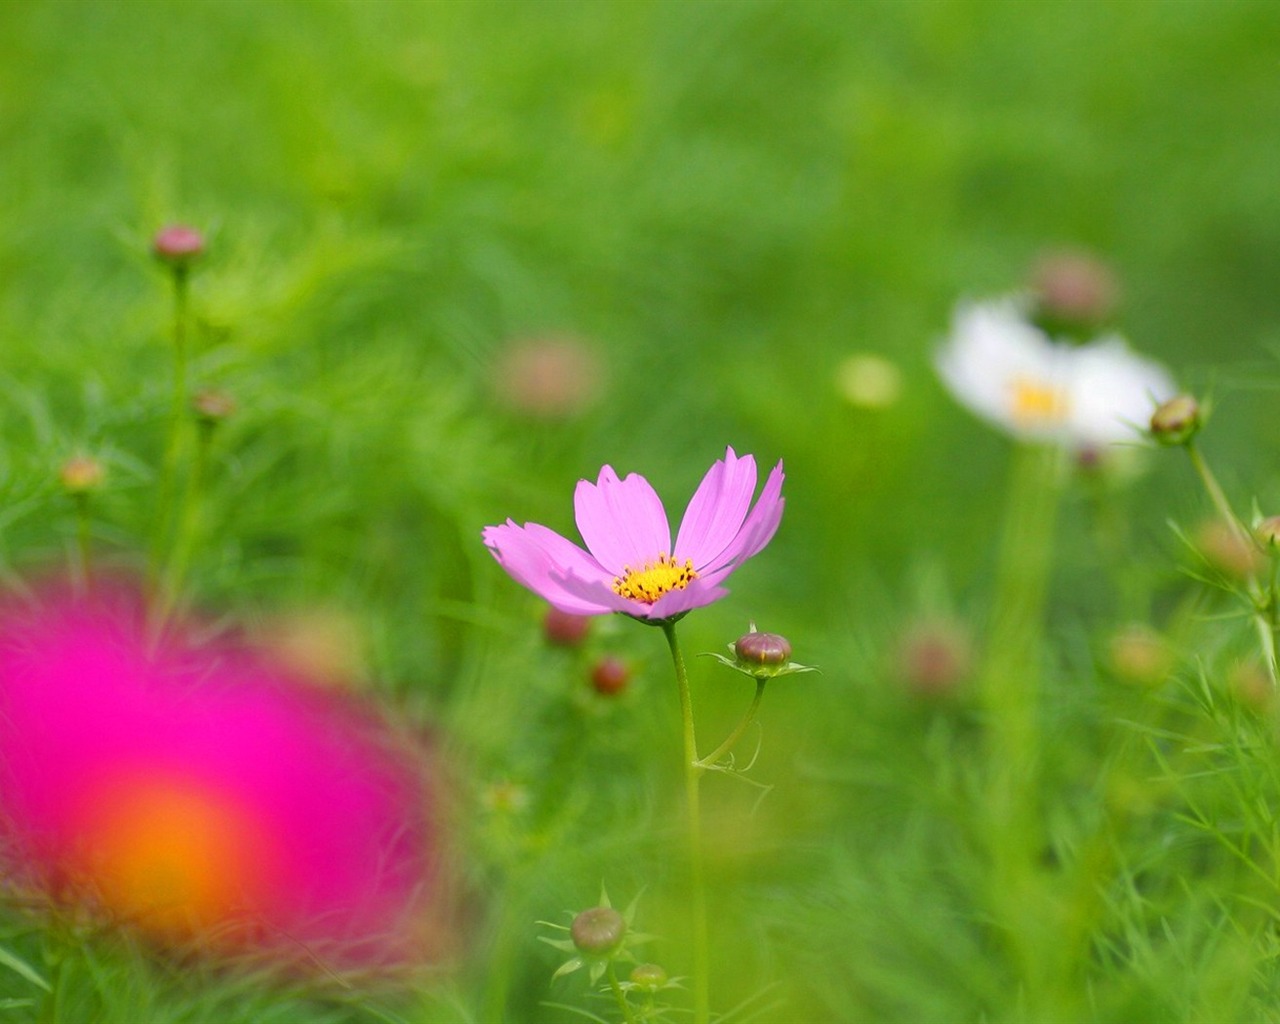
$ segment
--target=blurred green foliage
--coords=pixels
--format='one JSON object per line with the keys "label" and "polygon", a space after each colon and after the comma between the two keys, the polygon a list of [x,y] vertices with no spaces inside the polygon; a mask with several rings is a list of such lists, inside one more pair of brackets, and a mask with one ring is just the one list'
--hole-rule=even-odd
{"label": "blurred green foliage", "polygon": [[[1112,264],[1124,285],[1119,324],[1138,348],[1217,401],[1207,446],[1240,509],[1278,505],[1275,353],[1280,341],[1280,100],[1274,46],[1280,11],[1273,3],[737,2],[0,2],[0,558],[11,581],[65,557],[75,526],[56,469],[78,450],[103,458],[110,478],[94,505],[94,544],[104,564],[138,568],[148,547],[169,397],[168,291],[146,248],[156,227],[183,220],[209,232],[209,254],[193,280],[198,383],[231,391],[239,409],[219,436],[205,535],[189,575],[193,601],[244,620],[318,604],[357,621],[370,674],[391,702],[438,728],[458,766],[473,921],[461,969],[426,995],[320,1004],[280,991],[274,1013],[454,1020],[568,1020],[531,922],[586,905],[604,878],[625,903],[641,886],[644,930],[681,935],[676,709],[659,636],[624,622],[598,623],[591,648],[622,652],[639,670],[628,694],[611,704],[585,692],[583,657],[542,647],[538,603],[504,576],[478,541],[481,527],[512,516],[571,532],[572,484],[607,463],[653,480],[674,514],[725,444],[787,466],[787,516],[775,543],[732,580],[732,596],[682,626],[689,651],[719,650],[754,618],[824,673],[778,682],[767,700],[759,776],[778,787],[752,812],[756,792],[711,779],[723,845],[713,861],[718,1006],[750,1000],[736,1020],[1026,1020],[1028,997],[1076,1019],[1189,1019],[1269,1005],[1257,966],[1274,960],[1274,931],[1240,922],[1236,895],[1263,901],[1213,832],[1169,825],[1202,817],[1178,797],[1182,767],[1116,768],[1117,720],[1142,720],[1151,736],[1190,715],[1221,762],[1193,770],[1251,782],[1250,808],[1275,796],[1273,753],[1201,684],[1237,648],[1202,639],[1158,711],[1098,676],[1096,652],[1123,614],[1087,493],[1072,493],[1056,542],[1045,808],[1068,861],[1106,809],[1091,788],[1098,777],[1127,779],[1144,814],[1096,869],[1092,943],[1064,989],[1031,993],[983,929],[981,894],[993,884],[964,812],[976,747],[973,709],[905,700],[889,668],[901,629],[922,617],[954,617],[980,632],[990,598],[1010,445],[951,403],[930,367],[956,298],[1013,290],[1046,247],[1086,247]],[[1104,496],[1123,525],[1121,550],[1154,617],[1179,604],[1187,555],[1165,520],[1192,525],[1207,513],[1185,464],[1161,452],[1140,477]],[[604,363],[603,395],[580,417],[530,419],[499,400],[493,378],[513,339],[581,337]],[[228,997],[183,991],[169,971],[109,949],[73,972],[87,1017],[216,1020]],[[836,389],[837,366],[854,351],[887,356],[905,375],[902,399],[883,411],[852,408]],[[695,659],[695,688],[711,734],[729,725],[747,695]],[[510,778],[531,789],[530,817],[503,824],[481,808],[486,787]],[[24,1010],[24,976],[0,971],[0,995]],[[1051,925],[1028,941],[1055,958]]]}

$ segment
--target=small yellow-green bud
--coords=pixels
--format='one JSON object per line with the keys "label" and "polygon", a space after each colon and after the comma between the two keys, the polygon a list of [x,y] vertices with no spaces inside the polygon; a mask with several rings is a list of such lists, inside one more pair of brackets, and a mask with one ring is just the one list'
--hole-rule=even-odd
{"label": "small yellow-green bud", "polygon": [[99,461],[89,456],[79,455],[71,458],[64,463],[59,473],[60,482],[68,493],[76,495],[86,494],[99,488],[103,483],[105,476],[105,470]]}
{"label": "small yellow-green bud", "polygon": [[652,963],[642,963],[635,966],[630,973],[629,980],[640,990],[650,992],[656,992],[664,987],[668,980],[668,973],[660,965]]}
{"label": "small yellow-green bud", "polygon": [[752,631],[738,639],[733,646],[734,652],[740,662],[750,666],[776,667],[786,665],[792,653],[792,647],[785,637],[775,634]]}
{"label": "small yellow-green bud", "polygon": [[1194,397],[1183,394],[1168,400],[1159,406],[1152,415],[1150,423],[1150,431],[1153,437],[1162,444],[1173,446],[1185,445],[1201,427],[1200,406]]}
{"label": "small yellow-green bud", "polygon": [[619,949],[627,929],[626,921],[621,913],[611,907],[595,907],[576,914],[570,926],[570,936],[577,949],[584,955],[603,958],[611,955]]}

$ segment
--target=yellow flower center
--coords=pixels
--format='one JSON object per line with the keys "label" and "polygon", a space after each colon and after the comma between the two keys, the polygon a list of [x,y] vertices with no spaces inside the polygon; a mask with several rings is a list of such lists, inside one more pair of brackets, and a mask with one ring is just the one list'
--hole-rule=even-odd
{"label": "yellow flower center", "polygon": [[1069,398],[1059,389],[1042,381],[1024,377],[1015,377],[1011,384],[1011,415],[1015,424],[1026,427],[1061,422],[1069,411]]}
{"label": "yellow flower center", "polygon": [[690,581],[699,578],[690,558],[679,564],[664,552],[654,561],[645,563],[638,570],[626,565],[622,575],[614,579],[613,588],[616,593],[625,598],[651,604],[669,592],[686,589]]}

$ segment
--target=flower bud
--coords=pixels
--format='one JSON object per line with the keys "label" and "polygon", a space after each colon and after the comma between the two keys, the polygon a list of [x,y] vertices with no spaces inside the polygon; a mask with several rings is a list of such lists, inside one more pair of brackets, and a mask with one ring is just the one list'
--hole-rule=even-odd
{"label": "flower bud", "polygon": [[1186,445],[1201,427],[1201,418],[1199,405],[1194,397],[1184,394],[1168,400],[1159,406],[1152,415],[1150,423],[1150,434],[1161,444],[1172,446]]}
{"label": "flower bud", "polygon": [[1200,554],[1208,564],[1230,579],[1247,580],[1261,570],[1264,564],[1264,556],[1245,536],[1217,517],[1204,522],[1196,531],[1192,539]]}
{"label": "flower bud", "polygon": [[614,656],[605,656],[596,663],[591,672],[590,681],[596,692],[604,696],[616,696],[625,689],[629,681],[631,673],[626,663]]}
{"label": "flower bud", "polygon": [[943,698],[955,693],[966,683],[971,673],[973,658],[969,636],[959,624],[943,620],[920,622],[908,629],[897,644],[895,672],[902,685],[912,695],[919,698]]}
{"label": "flower bud", "polygon": [[1118,679],[1138,686],[1153,687],[1164,681],[1173,667],[1173,656],[1164,638],[1154,630],[1142,624],[1134,623],[1124,627],[1111,638],[1107,652],[1108,667]]}
{"label": "flower bud", "polygon": [[869,353],[860,353],[847,357],[836,369],[836,388],[841,397],[854,407],[871,410],[880,410],[890,407],[899,399],[902,389],[902,375],[897,366],[883,357]]}
{"label": "flower bud", "polygon": [[627,924],[622,914],[611,907],[600,906],[583,911],[576,915],[570,926],[570,935],[575,947],[585,955],[593,957],[608,957],[619,949],[626,932]]}
{"label": "flower bud", "polygon": [[1260,521],[1254,528],[1254,534],[1261,545],[1272,551],[1280,550],[1280,516],[1271,516]]}
{"label": "flower bud", "polygon": [[207,389],[196,393],[192,399],[192,408],[201,423],[208,426],[213,426],[235,414],[237,406],[234,398],[226,392],[214,389]]}
{"label": "flower bud", "polygon": [[565,647],[577,647],[582,643],[589,631],[591,617],[564,612],[554,607],[549,607],[543,621],[544,636],[550,644]]}
{"label": "flower bud", "polygon": [[549,422],[570,420],[586,412],[596,401],[603,389],[604,371],[599,357],[593,347],[575,338],[566,336],[546,336],[517,340],[506,347],[498,356],[493,369],[493,389],[498,400],[511,411],[530,418]]}
{"label": "flower bud", "polygon": [[667,984],[668,976],[666,970],[656,963],[642,963],[635,966],[630,973],[629,979],[636,988],[650,993],[659,991]]}
{"label": "flower bud", "polygon": [[175,268],[184,269],[196,260],[204,251],[205,240],[201,232],[190,226],[179,224],[172,224],[163,228],[154,235],[152,246],[153,254],[159,261]]}
{"label": "flower bud", "polygon": [[490,783],[481,793],[481,803],[489,812],[500,815],[513,815],[524,811],[530,806],[531,800],[528,789],[519,783],[504,779]]}
{"label": "flower bud", "polygon": [[1095,325],[1107,319],[1116,306],[1119,289],[1113,270],[1094,256],[1085,252],[1066,250],[1044,253],[1032,271],[1032,286],[1042,312],[1053,320],[1084,326]]}
{"label": "flower bud", "polygon": [[792,651],[791,645],[786,638],[778,634],[757,632],[753,630],[740,638],[732,646],[737,659],[746,666],[772,668],[786,665],[790,658]]}
{"label": "flower bud", "polygon": [[1230,691],[1241,704],[1257,712],[1265,712],[1274,704],[1276,697],[1275,687],[1268,672],[1256,660],[1243,660],[1232,666],[1227,675],[1227,683]]}
{"label": "flower bud", "polygon": [[59,478],[62,485],[67,492],[74,495],[82,495],[98,489],[105,479],[105,470],[99,461],[89,456],[77,455],[67,460],[60,469]]}

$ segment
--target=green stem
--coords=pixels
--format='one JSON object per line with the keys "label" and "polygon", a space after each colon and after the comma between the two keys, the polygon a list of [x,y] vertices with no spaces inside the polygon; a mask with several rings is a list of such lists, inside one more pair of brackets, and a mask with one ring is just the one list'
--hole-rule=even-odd
{"label": "green stem", "polygon": [[606,974],[615,999],[626,1024],[635,1024],[635,1020],[630,1007],[616,977],[614,961],[610,960],[607,965]]}
{"label": "green stem", "polygon": [[176,486],[176,478],[187,420],[187,395],[188,357],[186,323],[188,316],[188,276],[186,267],[175,266],[172,273],[174,300],[172,338],[174,362],[172,401],[169,427],[161,473],[152,549],[152,569],[158,578],[160,571],[160,563],[173,511],[171,507]]}
{"label": "green stem", "polygon": [[[1274,686],[1280,685],[1280,662],[1277,658],[1274,580],[1269,588],[1264,589],[1254,574],[1250,574],[1245,583],[1253,608],[1252,617],[1267,668]],[[1235,514],[1224,492],[1198,447],[1190,439],[1185,445],[1188,456],[1213,505],[1238,541],[1250,550],[1257,550],[1258,543]]]}
{"label": "green stem", "polygon": [[691,696],[686,669],[677,639],[674,622],[667,621],[661,624],[671,653],[678,686],[683,728],[683,761],[688,817],[688,834],[690,851],[691,901],[692,916],[694,1024],[708,1024],[710,1018],[709,987],[709,954],[705,886],[699,800],[699,785],[703,768],[698,759]]}
{"label": "green stem", "polygon": [[1255,545],[1253,539],[1236,516],[1220,485],[1197,446],[1192,441],[1188,441],[1185,446],[1188,456],[1212,503],[1219,514],[1238,539],[1251,548]]}
{"label": "green stem", "polygon": [[696,762],[699,767],[706,768],[713,768],[722,757],[729,752],[742,736],[754,720],[761,702],[768,677],[757,678],[756,691],[752,702],[744,716],[732,733],[727,737],[725,741],[710,754],[702,758]]}
{"label": "green stem", "polygon": [[152,628],[158,636],[177,601],[190,561],[201,531],[203,487],[211,442],[211,428],[202,426],[178,517],[173,545],[161,576],[157,604],[152,617]]}
{"label": "green stem", "polygon": [[1035,939],[1044,934],[1047,908],[1038,867],[1044,839],[1037,801],[1042,753],[1039,732],[1039,696],[1044,624],[1059,498],[1056,476],[1060,451],[1046,446],[1024,446],[1017,451],[1008,498],[987,656],[982,676],[982,697],[987,723],[985,738],[986,775],[984,836],[990,852],[995,887],[990,894],[994,912],[1009,942],[1011,954],[1032,1000],[1048,997],[1046,989],[1062,979],[1043,977],[1046,964]]}
{"label": "green stem", "polygon": [[77,526],[77,552],[79,576],[80,582],[86,591],[92,589],[91,564],[91,548],[89,502],[89,495],[82,492],[74,495]]}

